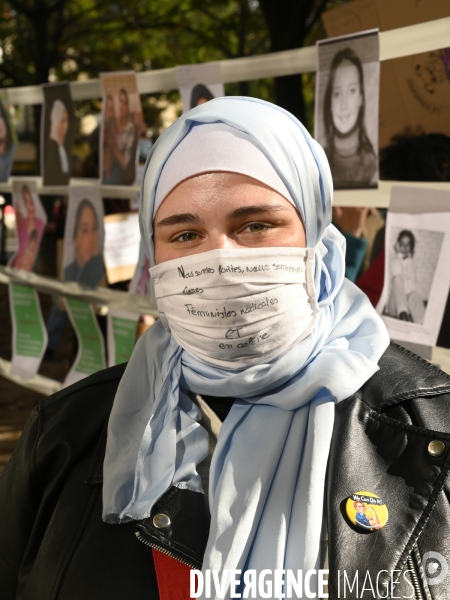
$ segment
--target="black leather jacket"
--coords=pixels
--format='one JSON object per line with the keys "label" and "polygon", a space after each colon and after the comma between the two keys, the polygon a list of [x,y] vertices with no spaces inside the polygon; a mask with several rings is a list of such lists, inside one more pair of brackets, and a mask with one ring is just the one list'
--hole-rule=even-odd
{"label": "black leather jacket", "polygon": [[[32,413],[19,443],[0,480],[0,600],[77,600],[81,598],[100,600],[149,600],[159,598],[150,545],[159,548],[192,566],[200,567],[208,533],[209,515],[203,495],[173,487],[160,500],[147,521],[115,525],[103,524],[101,517],[102,465],[106,439],[106,423],[125,364],[98,373],[44,400]],[[391,346],[380,361],[380,370],[353,396],[337,405],[334,430],[328,468],[326,497],[329,537],[329,581],[333,598],[450,598],[450,574],[438,585],[428,585],[422,563],[425,552],[436,552],[450,563],[450,518],[448,473],[450,464],[450,377],[402,348]],[[353,491],[371,491],[382,497],[389,509],[389,521],[383,529],[368,533],[351,526],[345,514],[345,500]],[[161,513],[169,515],[172,525],[166,529],[155,529],[152,516]],[[445,451],[437,457],[430,454],[428,448],[433,439],[445,443]],[[432,566],[428,574],[436,579],[442,570]],[[379,594],[372,595],[369,583],[376,589],[377,577]]]}

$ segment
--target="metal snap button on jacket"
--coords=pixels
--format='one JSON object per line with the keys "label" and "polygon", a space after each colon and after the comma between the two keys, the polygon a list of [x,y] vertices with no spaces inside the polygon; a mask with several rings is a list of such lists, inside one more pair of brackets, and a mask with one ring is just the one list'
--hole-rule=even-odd
{"label": "metal snap button on jacket", "polygon": [[445,445],[442,441],[438,440],[434,440],[429,443],[428,447],[428,451],[430,455],[434,457],[438,457],[442,455],[444,453],[445,449]]}
{"label": "metal snap button on jacket", "polygon": [[161,513],[156,515],[153,518],[153,523],[154,527],[160,529],[167,528],[171,525],[171,521],[168,515]]}

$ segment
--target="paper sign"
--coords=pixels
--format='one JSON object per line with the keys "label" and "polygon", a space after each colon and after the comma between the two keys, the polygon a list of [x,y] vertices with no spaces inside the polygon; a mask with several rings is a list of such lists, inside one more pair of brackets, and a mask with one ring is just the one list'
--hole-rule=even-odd
{"label": "paper sign", "polygon": [[44,209],[36,190],[36,182],[32,180],[13,181],[13,205],[15,212],[17,237],[19,246],[17,251],[11,258],[8,264],[12,267],[29,271],[33,270],[47,221],[47,217]]}
{"label": "paper sign", "polygon": [[412,188],[392,187],[391,205],[386,222],[385,261],[385,276],[383,290],[377,308],[385,323],[392,339],[431,347],[436,345],[450,287],[450,271],[448,267],[448,257],[450,253],[450,211],[442,212],[450,206],[450,192]]}
{"label": "paper sign", "polygon": [[216,62],[193,65],[184,65],[176,67],[177,80],[183,106],[183,113],[191,109],[214,98],[224,96],[225,94],[223,84],[221,80],[221,74],[220,63]]}
{"label": "paper sign", "polygon": [[61,185],[67,185],[70,179],[72,150],[76,127],[76,119],[69,84],[65,83],[43,85],[44,103],[41,122],[41,173],[43,177],[43,184],[48,186]]}
{"label": "paper sign", "polygon": [[117,213],[104,217],[105,233],[104,259],[107,277],[110,284],[131,279],[135,271],[139,256],[140,237],[138,213]]}
{"label": "paper sign", "polygon": [[335,189],[373,188],[378,186],[378,113],[380,66],[379,59],[379,39],[377,30],[372,30],[356,35],[344,36],[328,40],[322,40],[317,43],[319,68],[316,78],[314,136],[324,149],[330,165]]}
{"label": "paper sign", "polygon": [[104,277],[103,250],[104,245],[103,206],[99,187],[89,186],[71,186],[64,235],[63,266],[63,273],[65,281],[75,281],[87,287],[92,288],[96,287]]}
{"label": "paper sign", "polygon": [[135,344],[139,315],[122,311],[115,311],[113,310],[108,313],[107,327],[108,345],[108,366],[112,366],[118,364],[128,361],[131,356]]}
{"label": "paper sign", "polygon": [[140,138],[142,133],[146,131],[139,92],[137,85],[136,74],[132,71],[112,73],[104,73],[100,75],[103,91],[103,98],[100,143],[100,172],[102,184],[111,185],[133,185],[136,179],[136,170]]}
{"label": "paper sign", "polygon": [[96,319],[95,314],[91,305],[75,299],[69,298],[65,298],[65,302],[68,314],[77,336],[78,342],[78,352],[74,364],[71,368],[64,382],[65,387],[80,380],[87,376],[105,368],[105,355],[103,338]]}
{"label": "paper sign", "polygon": [[15,284],[9,284],[9,294],[12,317],[13,338],[12,343],[12,359],[11,374],[27,378],[33,377],[37,372],[47,345],[47,334],[41,311],[37,293],[32,287]]}

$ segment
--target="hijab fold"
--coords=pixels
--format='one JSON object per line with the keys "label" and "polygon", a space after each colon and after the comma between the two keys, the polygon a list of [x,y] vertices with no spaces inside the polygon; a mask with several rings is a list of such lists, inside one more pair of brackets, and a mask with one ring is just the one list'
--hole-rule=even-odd
{"label": "hijab fold", "polygon": [[377,362],[389,343],[386,329],[365,295],[345,278],[345,241],[331,223],[332,181],[324,151],[293,116],[282,109],[255,98],[217,98],[184,114],[160,137],[148,159],[142,187],[140,219],[141,233],[152,265],[154,265],[153,224],[155,196],[160,175],[170,155],[193,128],[208,123],[224,123],[246,134],[272,165],[286,187],[305,225],[307,246],[315,248],[314,285],[320,311],[312,333],[273,362],[233,371],[208,365],[181,349],[159,320],[139,340],[119,386],[110,419],[104,468],[103,519],[112,523],[148,518],[155,502],[173,485],[203,493],[196,467],[208,453],[208,434],[199,424],[199,411],[187,393],[237,398],[223,424],[211,463],[209,490],[211,527],[202,569],[318,569],[325,475],[333,426],[335,404],[353,394],[378,370]]}

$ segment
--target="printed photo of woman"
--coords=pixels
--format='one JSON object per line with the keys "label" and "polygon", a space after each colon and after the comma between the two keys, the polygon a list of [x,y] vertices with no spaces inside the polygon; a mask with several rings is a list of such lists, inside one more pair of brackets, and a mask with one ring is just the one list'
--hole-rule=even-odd
{"label": "printed photo of woman", "polygon": [[137,152],[141,135],[146,132],[136,80],[134,73],[114,73],[102,75],[103,93],[102,133],[100,144],[101,162],[101,176],[103,184],[112,185],[132,185],[136,179]]}
{"label": "printed photo of woman", "polygon": [[325,151],[330,165],[335,189],[368,188],[377,186],[378,174],[378,163],[377,152],[379,63],[373,61],[375,51],[368,55],[371,62],[367,62],[367,48],[363,48],[362,44],[370,45],[379,41],[377,35],[365,35],[359,39],[319,44],[319,52],[327,56],[322,58],[322,68],[326,62],[326,69],[318,74],[318,82],[316,91],[315,134]]}
{"label": "printed photo of woman", "polygon": [[99,217],[93,203],[85,197],[77,204],[75,215],[73,229],[68,231],[66,237],[70,235],[72,240],[74,256],[74,260],[64,268],[64,279],[70,281],[74,281],[91,288],[96,287],[100,282],[104,275],[104,269],[102,252],[102,248],[100,242],[100,226]]}
{"label": "printed photo of woman", "polygon": [[34,182],[25,184],[16,182],[13,191],[13,201],[16,218],[16,227],[19,247],[17,252],[11,259],[9,266],[19,269],[30,271],[33,269],[46,223],[46,217],[44,209],[35,191],[30,189]]}

